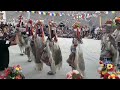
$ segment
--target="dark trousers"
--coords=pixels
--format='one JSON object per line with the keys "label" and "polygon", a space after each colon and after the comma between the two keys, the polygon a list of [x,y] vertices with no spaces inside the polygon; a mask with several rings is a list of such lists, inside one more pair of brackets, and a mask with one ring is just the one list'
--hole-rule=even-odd
{"label": "dark trousers", "polygon": [[3,69],[8,68],[9,64],[9,51],[7,50],[3,51],[4,52],[0,51],[0,71],[5,70]]}

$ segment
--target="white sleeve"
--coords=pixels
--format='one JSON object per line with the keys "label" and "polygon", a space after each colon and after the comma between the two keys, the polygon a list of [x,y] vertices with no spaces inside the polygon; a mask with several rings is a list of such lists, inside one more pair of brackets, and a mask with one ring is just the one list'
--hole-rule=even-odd
{"label": "white sleeve", "polygon": [[11,42],[7,40],[6,43],[7,44],[9,44]]}

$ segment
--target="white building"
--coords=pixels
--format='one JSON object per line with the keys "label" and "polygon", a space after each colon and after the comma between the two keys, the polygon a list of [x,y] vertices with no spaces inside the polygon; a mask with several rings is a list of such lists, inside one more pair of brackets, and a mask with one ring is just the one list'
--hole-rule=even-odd
{"label": "white building", "polygon": [[6,11],[0,11],[0,22],[4,22],[5,24],[6,20]]}

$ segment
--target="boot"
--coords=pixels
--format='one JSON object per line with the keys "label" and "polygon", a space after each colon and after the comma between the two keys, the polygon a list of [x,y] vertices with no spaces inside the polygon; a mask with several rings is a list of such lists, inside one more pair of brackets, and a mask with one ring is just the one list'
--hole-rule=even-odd
{"label": "boot", "polygon": [[29,56],[28,61],[28,62],[32,62],[32,60]]}
{"label": "boot", "polygon": [[55,75],[57,73],[55,72],[50,71],[46,74],[51,75]]}

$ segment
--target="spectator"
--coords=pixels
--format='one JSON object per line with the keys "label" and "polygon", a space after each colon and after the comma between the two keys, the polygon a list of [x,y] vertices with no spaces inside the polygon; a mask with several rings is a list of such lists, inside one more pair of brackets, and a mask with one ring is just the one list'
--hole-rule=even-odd
{"label": "spectator", "polygon": [[91,31],[92,38],[94,38],[94,35],[95,27],[94,25]]}
{"label": "spectator", "polygon": [[0,31],[0,71],[2,71],[6,68],[8,68],[9,64],[9,51],[8,47],[11,45],[12,45],[16,44],[14,40],[13,42],[12,39],[5,38],[8,37],[6,33],[5,33],[2,31],[4,30]]}

